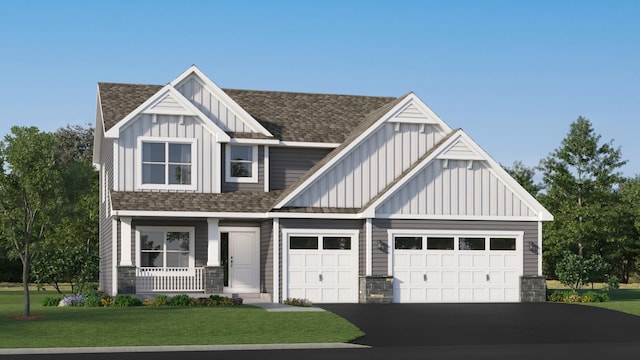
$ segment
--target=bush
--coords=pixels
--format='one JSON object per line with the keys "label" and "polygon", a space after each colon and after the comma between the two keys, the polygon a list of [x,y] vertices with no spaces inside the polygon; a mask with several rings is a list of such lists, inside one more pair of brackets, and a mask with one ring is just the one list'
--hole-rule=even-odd
{"label": "bush", "polygon": [[308,307],[312,306],[312,302],[306,299],[292,298],[288,298],[282,302],[285,303],[283,304],[294,306]]}
{"label": "bush", "polygon": [[110,296],[106,294],[101,296],[100,301],[101,306],[105,307],[109,307],[114,305],[114,302],[113,297]]}
{"label": "bush", "polygon": [[584,303],[593,302],[605,302],[609,301],[609,297],[606,293],[590,291],[582,295],[582,299],[580,300]]}
{"label": "bush", "polygon": [[85,300],[85,299],[82,295],[76,294],[77,295],[64,296],[60,304],[62,306],[73,306],[75,307],[84,306]]}
{"label": "bush", "polygon": [[45,306],[58,306],[60,302],[62,299],[62,297],[58,296],[46,296],[43,300],[42,305]]}
{"label": "bush", "polygon": [[181,294],[183,295],[177,295],[171,298],[170,301],[170,305],[175,306],[189,306],[191,303],[190,297],[185,294]]}
{"label": "bush", "polygon": [[166,306],[170,305],[170,298],[166,295],[159,295],[154,299],[153,304],[155,306]]}
{"label": "bush", "polygon": [[235,305],[233,299],[226,297],[225,297],[218,295],[211,295],[207,300],[207,305],[210,306],[226,306]]}
{"label": "bush", "polygon": [[125,294],[117,294],[113,302],[116,307],[121,307],[140,306],[142,305],[142,301],[138,298],[132,297],[131,295]]}
{"label": "bush", "polygon": [[85,298],[85,306],[90,307],[98,307],[102,305],[101,302],[101,297],[98,295],[90,295]]}
{"label": "bush", "polygon": [[568,293],[569,292],[556,290],[548,296],[548,300],[551,302],[565,302],[565,300],[568,296]]}

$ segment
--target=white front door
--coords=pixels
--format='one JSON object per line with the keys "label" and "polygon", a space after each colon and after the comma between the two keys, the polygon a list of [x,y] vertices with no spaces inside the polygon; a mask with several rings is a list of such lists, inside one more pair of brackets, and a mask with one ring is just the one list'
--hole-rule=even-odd
{"label": "white front door", "polygon": [[223,239],[227,238],[228,254],[222,254],[227,256],[226,263],[228,275],[228,280],[224,290],[227,292],[237,292],[252,293],[259,292],[260,279],[259,274],[259,229],[255,228],[221,228],[220,231],[229,235],[221,237]]}

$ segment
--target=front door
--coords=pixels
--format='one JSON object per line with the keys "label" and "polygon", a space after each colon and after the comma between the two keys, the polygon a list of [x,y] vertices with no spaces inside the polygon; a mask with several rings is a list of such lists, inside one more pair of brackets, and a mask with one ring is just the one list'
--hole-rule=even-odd
{"label": "front door", "polygon": [[250,293],[259,292],[259,229],[255,228],[221,228],[222,263],[225,268],[225,292],[246,293]]}

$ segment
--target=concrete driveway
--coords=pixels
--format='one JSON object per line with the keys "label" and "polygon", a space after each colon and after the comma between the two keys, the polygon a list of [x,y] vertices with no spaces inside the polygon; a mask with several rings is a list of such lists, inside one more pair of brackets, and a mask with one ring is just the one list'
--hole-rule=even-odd
{"label": "concrete driveway", "polygon": [[542,344],[617,343],[639,343],[640,317],[588,306],[551,303],[508,304],[395,304],[389,305],[367,304],[324,304],[318,306],[339,315],[359,327],[366,335],[353,342],[378,347],[435,346],[464,346]]}

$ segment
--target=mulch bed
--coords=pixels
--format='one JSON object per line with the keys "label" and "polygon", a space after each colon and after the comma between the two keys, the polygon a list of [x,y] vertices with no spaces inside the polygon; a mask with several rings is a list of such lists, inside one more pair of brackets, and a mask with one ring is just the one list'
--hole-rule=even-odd
{"label": "mulch bed", "polygon": [[34,314],[27,316],[22,315],[24,314],[16,314],[12,315],[8,315],[8,318],[18,320],[37,320],[43,318],[43,315],[41,314]]}

